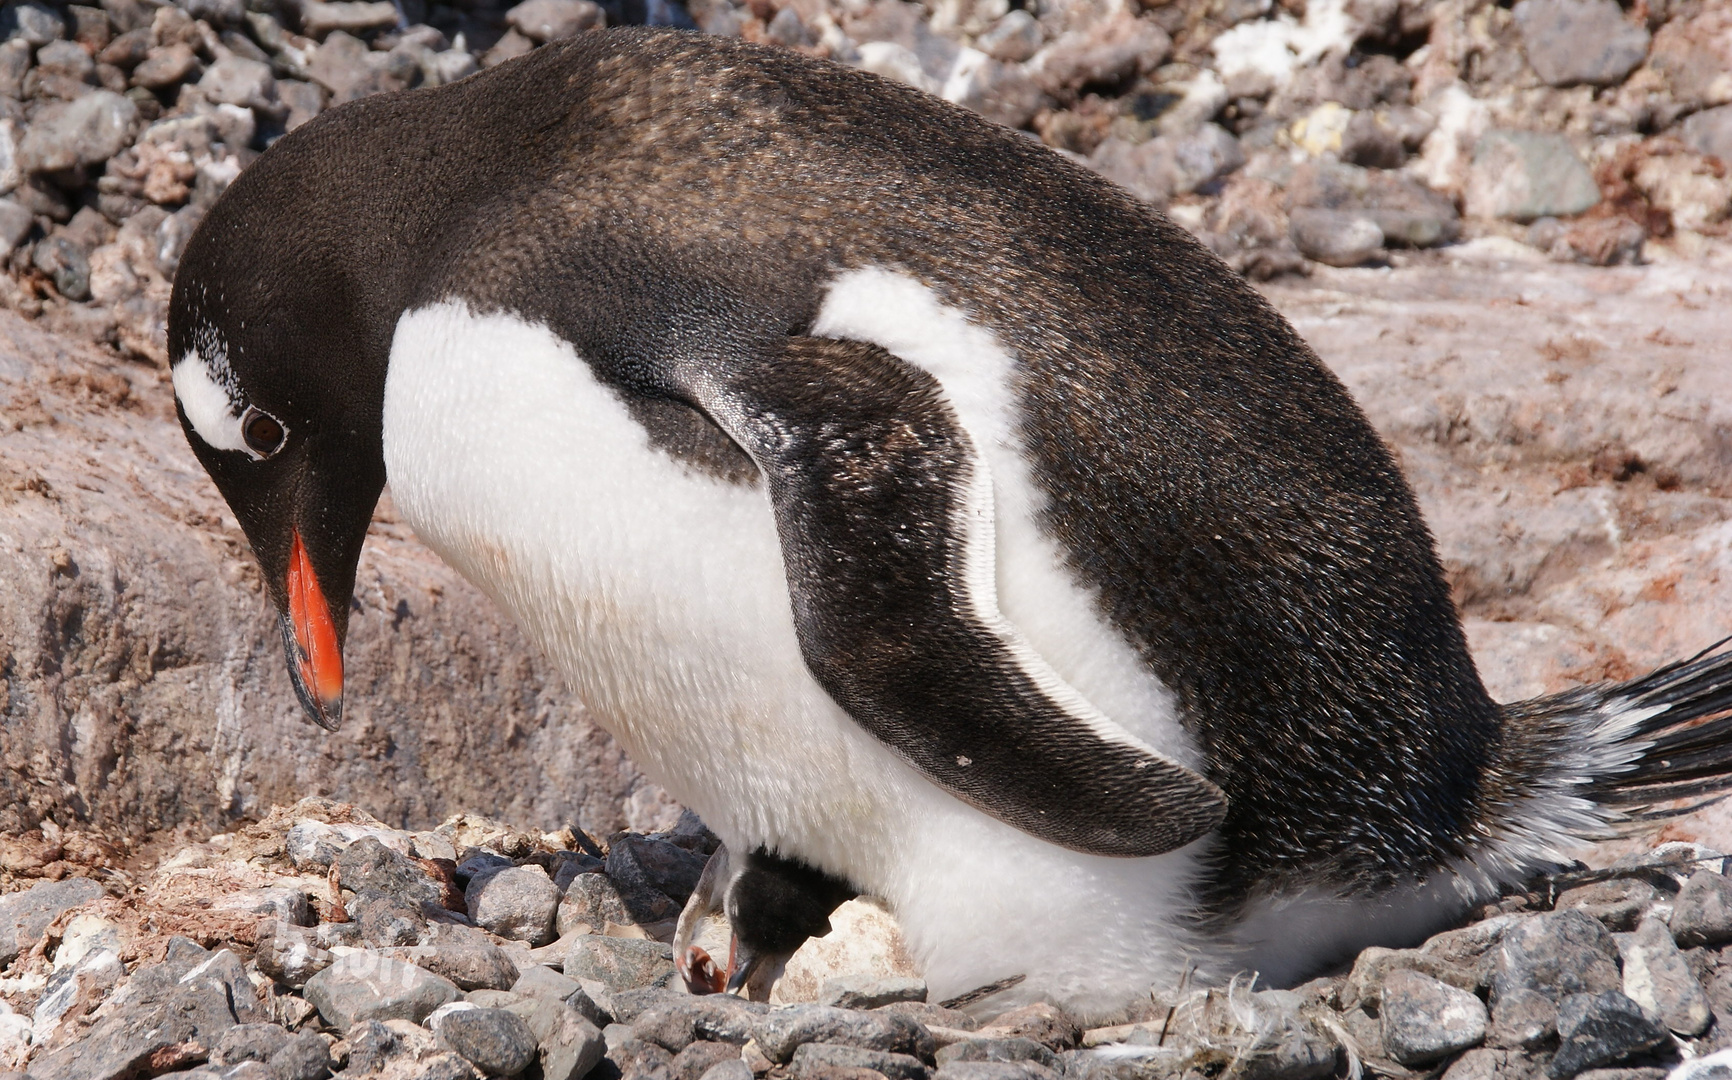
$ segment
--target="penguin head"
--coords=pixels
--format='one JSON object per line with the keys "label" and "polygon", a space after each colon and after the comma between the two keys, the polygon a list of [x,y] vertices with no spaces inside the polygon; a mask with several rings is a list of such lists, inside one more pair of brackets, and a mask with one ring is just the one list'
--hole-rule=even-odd
{"label": "penguin head", "polygon": [[762,985],[765,994],[789,959],[808,938],[826,936],[832,929],[829,917],[837,907],[858,894],[857,888],[808,864],[758,849],[747,856],[743,868],[730,882],[724,904],[733,935],[733,948],[726,986],[730,992]]}
{"label": "penguin head", "polygon": [[350,598],[362,544],[385,479],[382,434],[383,389],[389,337],[365,311],[366,289],[356,290],[331,255],[284,218],[295,209],[272,207],[270,188],[243,176],[207,217],[185,250],[171,299],[167,338],[178,413],[189,444],[233,511],[251,546],[278,614],[295,691],[311,720],[334,731],[342,716],[343,664]]}

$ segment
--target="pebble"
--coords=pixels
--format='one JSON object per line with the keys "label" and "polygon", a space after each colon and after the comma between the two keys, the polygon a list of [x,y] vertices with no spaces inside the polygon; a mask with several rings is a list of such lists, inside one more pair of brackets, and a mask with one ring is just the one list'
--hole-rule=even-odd
{"label": "pebble", "polygon": [[95,90],[74,102],[46,107],[26,131],[18,149],[19,166],[28,173],[46,173],[99,164],[118,153],[130,141],[138,116],[138,107],[131,99],[107,90]]}
{"label": "pebble", "polygon": [[539,1045],[539,1057],[543,1080],[581,1080],[601,1061],[606,1052],[606,1042],[600,1028],[568,1003],[543,999],[535,1001],[525,1018]]}
{"label": "pebble", "polygon": [[[56,882],[44,882],[27,889],[0,897],[0,970],[9,965],[20,953],[34,948],[50,924],[65,911],[101,897],[105,892],[100,884],[87,878],[69,878]],[[0,206],[0,230],[8,224],[4,208]],[[15,231],[17,223],[15,218],[10,223]]]}
{"label": "pebble", "polygon": [[1713,1017],[1706,994],[1678,948],[1668,927],[1657,918],[1649,918],[1641,922],[1636,932],[1615,936],[1623,961],[1623,993],[1648,1011],[1659,1016],[1668,1028],[1681,1036],[1694,1037],[1706,1031]]}
{"label": "pebble", "polygon": [[753,1080],[754,1074],[749,1065],[736,1056],[714,1064],[701,1075],[700,1080]]}
{"label": "pebble", "polygon": [[604,937],[595,935],[583,935],[574,939],[563,968],[564,974],[577,979],[592,979],[615,991],[668,984],[676,977],[671,946],[645,939]]}
{"label": "pebble", "polygon": [[326,1042],[313,1032],[307,1031],[291,1034],[276,1024],[247,1024],[231,1028],[220,1037],[212,1048],[210,1062],[217,1065],[233,1065],[251,1061],[267,1064],[278,1080],[324,1080],[334,1066]]}
{"label": "pebble", "polygon": [[788,1074],[801,1080],[821,1080],[839,1070],[871,1070],[893,1080],[926,1080],[929,1069],[917,1058],[909,1055],[820,1042],[802,1044],[795,1050],[788,1066]]}
{"label": "pebble", "polygon": [[971,1038],[952,1043],[936,1051],[934,1061],[941,1067],[953,1062],[1035,1062],[1047,1068],[1058,1070],[1062,1067],[1059,1055],[1042,1044],[1026,1038]]}
{"label": "pebble", "polygon": [[42,46],[65,36],[66,26],[60,15],[47,5],[34,2],[12,2],[0,9],[0,34],[9,39],[19,39],[31,46]]}
{"label": "pebble", "polygon": [[1056,1050],[1074,1047],[1080,1042],[1081,1027],[1074,1019],[1056,1006],[1042,1001],[1014,1009],[1000,1015],[978,1028],[980,1037],[995,1038],[1025,1038]]}
{"label": "pebble", "polygon": [[1466,192],[1467,211],[1474,216],[1528,222],[1543,216],[1570,217],[1595,206],[1602,199],[1598,185],[1566,136],[1556,133],[1496,130],[1485,133],[1475,146]]}
{"label": "pebble", "polygon": [[591,0],[525,0],[508,11],[505,16],[506,22],[532,40],[539,43],[569,38],[604,25],[605,17],[602,8]]}
{"label": "pebble", "polygon": [[1377,257],[1383,250],[1385,238],[1381,228],[1363,212],[1298,207],[1290,212],[1290,236],[1298,250],[1308,258],[1331,266],[1346,267],[1358,266]]}
{"label": "pebble", "polygon": [[766,1057],[777,1063],[787,1063],[798,1046],[812,1042],[822,1042],[908,1055],[930,1061],[935,1051],[931,1034],[911,1019],[892,1013],[860,1012],[816,1005],[796,1005],[767,1014],[758,1026],[755,1041]]}
{"label": "pebble", "polygon": [[1700,154],[1717,157],[1724,162],[1732,162],[1732,105],[1722,105],[1717,107],[1699,111],[1686,118],[1682,124],[1681,135],[1687,145]]}
{"label": "pebble", "polygon": [[469,914],[476,924],[489,932],[508,939],[525,941],[534,946],[549,944],[556,939],[556,920],[561,894],[544,869],[534,865],[508,867],[492,874],[472,879],[465,895]]}
{"label": "pebble", "polygon": [[610,923],[623,926],[649,924],[677,918],[681,909],[670,897],[656,890],[645,888],[626,893],[606,874],[579,874],[571,882],[561,899],[557,912],[557,932],[561,937],[578,932],[581,926],[599,934]]}
{"label": "pebble", "polygon": [[1537,1050],[1549,1043],[1556,1034],[1557,1008],[1550,998],[1536,990],[1522,988],[1504,993],[1495,1001],[1491,1010],[1491,1022],[1486,1035],[1487,1044],[1497,1048],[1520,1050]]}
{"label": "pebble", "polygon": [[1525,55],[1542,80],[1553,86],[1569,86],[1584,83],[1600,87],[1620,81],[1646,58],[1651,35],[1640,22],[1627,19],[1615,0],[1521,0],[1511,12],[1521,32]]}
{"label": "pebble", "polygon": [[1577,910],[1540,915],[1513,926],[1505,933],[1494,957],[1490,983],[1493,1002],[1518,989],[1533,989],[1556,1001],[1577,993],[1594,994],[1621,989],[1622,978],[1617,965],[1617,946],[1610,933],[1597,921]]}
{"label": "pebble", "polygon": [[855,1009],[872,1009],[898,1002],[926,1002],[927,987],[923,979],[894,976],[846,975],[826,980],[820,990],[818,1004]]}
{"label": "pebble", "polygon": [[1488,1010],[1476,995],[1414,971],[1394,970],[1381,989],[1381,1016],[1384,1047],[1397,1062],[1411,1067],[1427,1065],[1482,1042],[1487,1033]]}
{"label": "pebble", "polygon": [[358,952],[346,954],[307,981],[303,993],[330,1026],[345,1031],[358,1022],[370,1020],[404,1019],[418,1024],[440,1006],[458,1000],[462,992],[449,980],[414,965],[374,953]]}
{"label": "pebble", "polygon": [[254,108],[269,108],[276,102],[276,82],[269,63],[231,54],[218,60],[207,69],[197,85],[211,102]]}
{"label": "pebble", "polygon": [[535,1061],[537,1046],[535,1036],[523,1019],[508,1010],[475,1007],[464,1001],[443,1006],[429,1015],[427,1025],[436,1035],[441,1046],[456,1053],[487,1075],[510,1077],[520,1074]]}
{"label": "pebble", "polygon": [[738,1046],[726,1043],[699,1041],[691,1043],[674,1055],[671,1065],[674,1080],[701,1080],[715,1065],[728,1061],[742,1063]]}
{"label": "pebble", "polygon": [[1718,946],[1732,941],[1732,880],[1712,871],[1700,869],[1688,879],[1673,902],[1670,930],[1678,945],[1687,948],[1699,946]]}
{"label": "pebble", "polygon": [[667,896],[676,904],[683,905],[694,890],[708,860],[707,856],[687,849],[668,841],[628,835],[612,845],[606,859],[606,875],[624,895],[639,892],[656,892]]}
{"label": "pebble", "polygon": [[1670,1039],[1666,1027],[1657,1019],[1619,991],[1571,994],[1560,1003],[1558,1017],[1559,1049],[1545,1071],[1556,1080],[1564,1080],[1586,1070],[1614,1064],[1661,1045]]}
{"label": "pebble", "polygon": [[1060,1074],[1056,1071],[1033,1062],[959,1061],[942,1065],[933,1075],[935,1080],[1055,1080]]}
{"label": "pebble", "polygon": [[417,944],[402,950],[400,957],[450,980],[463,990],[506,989],[518,982],[520,972],[511,952],[496,946],[482,931],[455,923],[435,923],[427,926]]}
{"label": "pebble", "polygon": [[145,59],[132,69],[130,81],[133,86],[151,90],[162,90],[177,84],[187,77],[197,65],[197,56],[189,45],[179,42],[149,49]]}
{"label": "pebble", "polygon": [[[1379,1005],[1383,986],[1393,972],[1405,970],[1415,971],[1463,990],[1478,989],[1478,980],[1473,971],[1436,952],[1418,949],[1400,950],[1372,946],[1361,951],[1339,992],[1341,1009],[1375,1008]],[[1466,959],[1477,961],[1477,955]]]}

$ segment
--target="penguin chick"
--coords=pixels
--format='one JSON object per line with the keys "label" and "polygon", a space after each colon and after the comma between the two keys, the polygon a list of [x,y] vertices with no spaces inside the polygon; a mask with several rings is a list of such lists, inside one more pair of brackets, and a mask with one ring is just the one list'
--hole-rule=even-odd
{"label": "penguin chick", "polygon": [[[676,965],[690,992],[697,994],[744,990],[752,1000],[765,1001],[788,961],[809,938],[826,936],[832,928],[828,918],[838,906],[859,894],[857,888],[799,861],[786,859],[760,849],[734,863],[723,844],[713,853],[697,886],[680,916],[673,944]],[[726,916],[729,933],[727,968],[718,970],[708,952],[694,943],[701,921],[720,912]]]}
{"label": "penguin chick", "polygon": [[561,669],[574,696],[642,770],[702,817],[733,852],[769,852],[822,876],[772,867],[726,904],[760,970],[824,922],[834,880],[885,899],[938,999],[1024,974],[994,1005],[1048,998],[1089,1019],[1109,1019],[1190,970],[1205,983],[1246,971],[1289,985],[1372,944],[1409,945],[1660,800],[1725,790],[1732,758],[1732,657],[1711,654],[1640,678],[1505,707],[1485,693],[1417,503],[1386,448],[1341,384],[1269,304],[1183,230],[1060,154],[910,87],[793,53],[699,35],[623,30],[583,34],[447,86],[370,97],[329,111],[275,142],[210,209],[181,258],[167,328],[177,405],[188,440],[245,530],[281,624],[292,681],[310,717],[332,728],[342,719],[342,649],[358,557],[383,483],[421,539],[504,608]]}

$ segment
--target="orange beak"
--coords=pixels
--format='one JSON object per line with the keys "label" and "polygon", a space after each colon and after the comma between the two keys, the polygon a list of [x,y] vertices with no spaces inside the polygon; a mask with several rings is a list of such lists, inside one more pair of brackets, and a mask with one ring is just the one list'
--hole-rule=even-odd
{"label": "orange beak", "polygon": [[299,696],[314,721],[328,730],[336,730],[340,726],[344,675],[340,644],[330,611],[298,531],[294,532],[286,585],[292,630],[291,669]]}

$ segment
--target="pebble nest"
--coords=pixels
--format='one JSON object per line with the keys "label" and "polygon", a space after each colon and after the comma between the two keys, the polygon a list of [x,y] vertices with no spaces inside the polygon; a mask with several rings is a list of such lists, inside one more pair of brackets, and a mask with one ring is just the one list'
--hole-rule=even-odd
{"label": "pebble nest", "polygon": [[1317,1080],[1371,1076],[1655,1080],[1677,1069],[1693,1080],[1721,1074],[1716,1053],[1732,1044],[1719,1017],[1732,1015],[1732,970],[1719,951],[1732,940],[1732,885],[1723,854],[1676,842],[1595,870],[1582,867],[1533,882],[1414,949],[1367,948],[1348,968],[1290,989],[1260,989],[1250,972],[1221,988],[1156,987],[1117,1024],[1092,1027],[1048,1004],[995,1007],[992,986],[948,1002],[930,1002],[921,979],[883,970],[836,970],[809,1001],[774,1005],[685,992],[672,963],[673,922],[717,842],[689,812],[667,833],[614,835],[604,847],[577,830],[532,835],[468,814],[423,833],[391,829],[354,807],[316,798],[273,811],[263,822],[178,851],[148,872],[102,871],[35,883],[0,900],[0,1077],[39,1080],[127,1080],[168,1074],[226,1080],[321,1080],[328,1075],[457,1080],[485,1076],[609,1080],[1053,1080],[1060,1075],[1091,1080]]}

